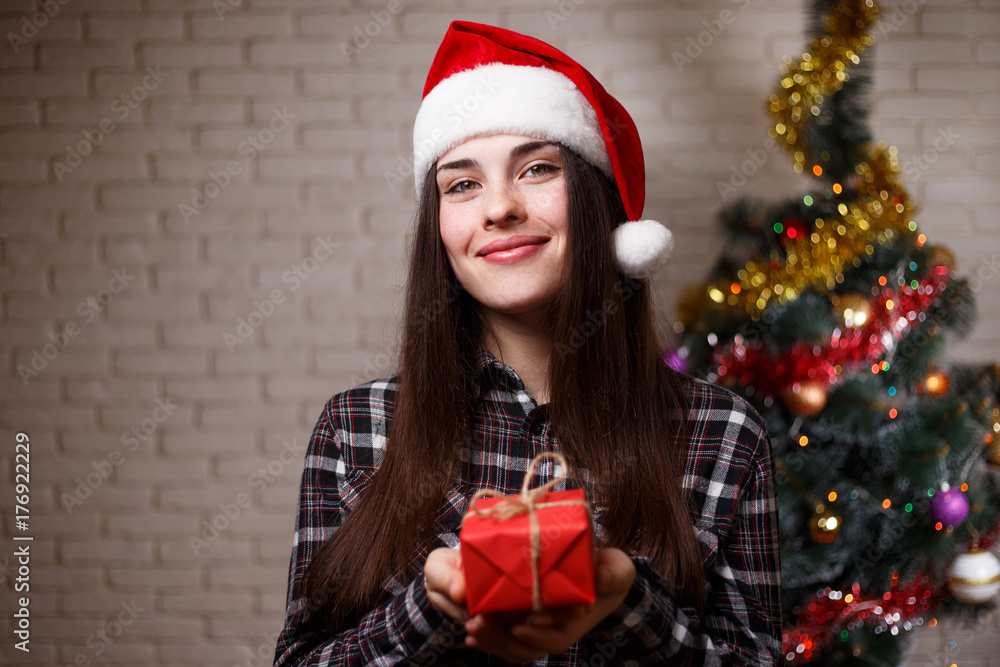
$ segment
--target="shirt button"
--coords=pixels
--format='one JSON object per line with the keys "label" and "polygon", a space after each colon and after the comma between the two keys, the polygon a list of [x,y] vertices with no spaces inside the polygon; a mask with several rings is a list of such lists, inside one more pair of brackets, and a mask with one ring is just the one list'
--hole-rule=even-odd
{"label": "shirt button", "polygon": [[535,421],[530,424],[529,431],[531,434],[536,436],[541,435],[544,430],[544,422]]}

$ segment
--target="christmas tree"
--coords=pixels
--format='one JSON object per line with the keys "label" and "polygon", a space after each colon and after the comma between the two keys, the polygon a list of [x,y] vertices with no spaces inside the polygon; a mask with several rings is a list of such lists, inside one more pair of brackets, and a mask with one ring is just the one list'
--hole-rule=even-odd
{"label": "christmas tree", "polygon": [[899,171],[895,149],[872,142],[865,102],[869,48],[875,42],[878,8],[873,0],[815,1],[811,42],[798,61],[786,58],[780,80],[767,105],[774,122],[769,134],[791,155],[794,170],[816,178],[809,195],[775,205],[743,198],[719,214],[730,241],[706,283],[688,289],[680,303],[681,344],[666,361],[745,396],[763,416],[774,445],[781,521],[785,661],[831,665],[900,665],[915,631],[946,613],[976,614],[992,603],[1000,584],[1000,562],[992,552],[1000,518],[1000,368],[996,364],[960,365],[946,361],[945,345],[970,331],[975,313],[973,289],[957,272],[953,255],[921,234]]}

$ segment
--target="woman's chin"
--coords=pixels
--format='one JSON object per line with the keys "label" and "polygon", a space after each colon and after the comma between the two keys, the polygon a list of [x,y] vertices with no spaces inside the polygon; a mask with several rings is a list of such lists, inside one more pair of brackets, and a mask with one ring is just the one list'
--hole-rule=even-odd
{"label": "woman's chin", "polygon": [[546,312],[548,304],[551,300],[540,299],[536,300],[522,300],[517,301],[486,304],[484,306],[487,311],[502,317],[516,319],[533,317]]}

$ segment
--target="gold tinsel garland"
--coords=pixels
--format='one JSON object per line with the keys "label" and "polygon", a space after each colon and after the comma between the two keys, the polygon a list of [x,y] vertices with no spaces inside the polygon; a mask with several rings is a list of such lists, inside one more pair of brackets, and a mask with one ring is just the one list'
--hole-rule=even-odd
{"label": "gold tinsel garland", "polygon": [[[693,324],[705,308],[715,304],[742,305],[751,318],[758,319],[770,303],[794,300],[808,287],[824,291],[832,290],[843,278],[843,271],[850,265],[859,266],[862,255],[874,253],[874,245],[889,242],[897,236],[917,230],[910,218],[914,206],[899,181],[899,168],[895,149],[880,143],[866,148],[867,157],[856,166],[853,184],[833,183],[830,197],[853,189],[858,195],[838,203],[836,216],[815,218],[811,235],[787,242],[784,255],[775,251],[771,257],[749,262],[738,272],[738,282],[716,282],[685,298],[681,306],[681,320],[688,326]],[[808,49],[796,63],[787,58],[777,90],[770,98],[768,108],[776,122],[769,132],[793,156],[795,172],[807,171],[818,177],[823,175],[823,165],[813,161],[802,144],[806,128],[818,118],[821,105],[842,87],[849,78],[850,69],[860,63],[860,55],[875,41],[869,33],[879,10],[874,0],[843,0],[836,4],[825,18],[825,35],[812,38]]]}

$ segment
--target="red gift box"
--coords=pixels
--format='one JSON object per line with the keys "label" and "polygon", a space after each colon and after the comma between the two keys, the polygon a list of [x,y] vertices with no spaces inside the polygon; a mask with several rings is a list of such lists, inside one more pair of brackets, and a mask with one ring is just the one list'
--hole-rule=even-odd
{"label": "red gift box", "polygon": [[[596,601],[594,577],[595,552],[591,513],[582,489],[557,492],[547,491],[562,477],[557,477],[543,487],[527,491],[537,458],[530,465],[521,496],[480,497],[481,492],[474,497],[460,533],[468,612],[473,615],[483,612],[498,612],[540,609],[567,605],[592,603]],[[565,460],[557,454],[546,453],[542,455],[561,459],[565,470]]]}

